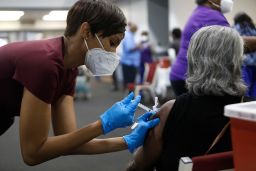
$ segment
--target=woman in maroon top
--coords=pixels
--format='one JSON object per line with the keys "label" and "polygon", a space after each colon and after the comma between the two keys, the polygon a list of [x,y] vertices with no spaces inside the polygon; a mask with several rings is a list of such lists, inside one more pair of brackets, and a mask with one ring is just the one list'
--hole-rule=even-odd
{"label": "woman in maroon top", "polygon": [[[73,99],[75,80],[77,73],[77,66],[85,64],[89,71],[94,75],[111,75],[119,63],[119,59],[115,52],[118,45],[123,38],[126,24],[126,20],[121,10],[116,6],[108,2],[91,0],[80,0],[73,5],[68,14],[65,36],[46,40],[19,42],[9,44],[0,48],[0,93],[1,97],[0,106],[0,136],[12,125],[14,116],[20,116],[20,143],[22,155],[25,163],[29,165],[35,165],[63,155],[74,154],[93,154],[110,152],[123,150],[128,148],[131,152],[142,144],[147,130],[158,124],[159,118],[149,122],[148,119],[153,113],[146,113],[139,120],[139,124],[134,131],[124,137],[120,137],[109,139],[93,139],[102,134],[106,134],[114,129],[127,126],[132,124],[136,108],[140,100],[139,96],[133,100],[134,95],[131,94],[121,101],[115,104],[100,116],[100,119],[80,129],[77,128],[74,109]],[[55,136],[48,138],[48,133],[52,121]]]}

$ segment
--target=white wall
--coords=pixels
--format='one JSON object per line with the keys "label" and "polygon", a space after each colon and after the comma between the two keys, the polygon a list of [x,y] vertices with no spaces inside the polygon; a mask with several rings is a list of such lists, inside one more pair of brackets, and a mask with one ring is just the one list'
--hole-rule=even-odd
{"label": "white wall", "polygon": [[66,22],[58,21],[53,22],[43,21],[41,21],[39,20],[32,24],[21,24],[21,23],[17,21],[11,22],[0,22],[0,31],[24,31],[28,30],[29,31],[52,30],[64,30],[66,26]]}
{"label": "white wall", "polygon": [[147,0],[126,0],[118,2],[118,6],[120,7],[124,13],[127,19],[127,21],[130,21],[136,23],[138,26],[138,32],[140,32],[142,30],[149,30],[148,17],[148,4]]}
{"label": "white wall", "polygon": [[68,8],[76,2],[78,0],[0,0],[0,8],[12,8],[10,9],[17,8],[31,8],[33,9],[38,8],[42,9],[43,8]]}
{"label": "white wall", "polygon": [[184,26],[193,10],[196,6],[196,5],[194,2],[194,0],[169,0],[169,30],[170,30],[175,27],[180,27],[182,30]]}
{"label": "white wall", "polygon": [[233,19],[233,18],[237,13],[242,11],[245,12],[253,19],[255,25],[256,23],[256,0],[234,0],[234,7],[232,12],[225,15],[227,18],[230,24],[232,25],[234,24]]}
{"label": "white wall", "polygon": [[[186,23],[194,8],[196,7],[195,0],[169,0],[169,30],[170,30],[175,27],[179,27],[183,29]],[[255,24],[256,22],[256,0],[234,0],[234,7],[232,12],[228,14],[225,14],[230,24],[233,25],[233,18],[236,13],[240,11],[245,11],[254,21]]]}

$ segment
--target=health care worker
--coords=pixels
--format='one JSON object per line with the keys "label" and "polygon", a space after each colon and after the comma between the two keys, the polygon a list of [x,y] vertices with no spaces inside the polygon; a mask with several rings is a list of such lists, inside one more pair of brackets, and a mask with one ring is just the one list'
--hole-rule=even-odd
{"label": "health care worker", "polygon": [[[234,4],[233,0],[195,0],[198,5],[195,9],[192,14],[189,18],[184,29],[183,29],[180,49],[175,62],[172,66],[172,69],[170,73],[170,78],[172,86],[176,96],[180,95],[187,92],[187,88],[185,82],[187,75],[187,68],[188,66],[187,61],[188,57],[187,56],[187,52],[190,40],[194,33],[201,28],[207,26],[215,25],[226,26],[230,26],[224,14],[231,12]],[[242,36],[245,43],[245,53],[256,51],[256,37],[251,36]]]}
{"label": "health care worker", "polygon": [[[14,116],[20,116],[20,143],[22,155],[24,162],[29,165],[35,165],[63,155],[76,154],[94,154],[111,152],[124,150],[128,148],[131,152],[143,143],[145,135],[148,129],[153,127],[159,123],[159,119],[148,121],[152,113],[146,113],[139,118],[139,126],[127,136],[108,139],[94,139],[102,134],[106,134],[115,129],[131,125],[133,121],[135,110],[140,100],[139,96],[133,99],[135,95],[131,94],[121,101],[116,103],[109,109],[100,116],[100,119],[80,129],[77,128],[73,100],[74,89],[77,72],[77,67],[85,64],[93,75],[111,75],[119,63],[119,58],[115,52],[118,45],[123,38],[126,24],[126,20],[121,10],[116,6],[108,2],[93,0],[81,0],[76,2],[69,11],[67,18],[67,25],[64,36],[45,40],[21,42],[11,43],[0,48],[0,94],[1,98],[0,105],[0,125],[2,134],[11,126],[14,120]],[[53,126],[55,136],[48,137],[51,121]]]}

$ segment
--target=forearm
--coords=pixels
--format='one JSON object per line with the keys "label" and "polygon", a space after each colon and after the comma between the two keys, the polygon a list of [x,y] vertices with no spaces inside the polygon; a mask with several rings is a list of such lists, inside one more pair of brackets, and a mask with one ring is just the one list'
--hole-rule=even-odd
{"label": "forearm", "polygon": [[129,49],[129,52],[133,52],[139,50],[140,48],[140,46],[138,45],[135,46]]}
{"label": "forearm", "polygon": [[127,145],[124,140],[123,137],[115,137],[117,138],[99,139],[94,139],[89,142],[82,145],[78,148],[71,153],[73,154],[99,154],[113,152],[117,151],[126,150],[127,149]]}
{"label": "forearm", "polygon": [[87,126],[76,131],[70,133],[52,137],[48,137],[40,146],[36,148],[28,146],[31,144],[27,144],[27,149],[31,149],[29,151],[25,151],[29,153],[30,154],[24,155],[23,153],[23,159],[24,157],[26,163],[30,165],[35,165],[60,156],[72,153],[73,150],[77,148],[83,144],[84,144],[103,133],[101,123],[101,121],[99,120]]}
{"label": "forearm", "polygon": [[245,43],[244,47],[245,53],[255,52],[256,50],[256,36],[243,36],[244,43]]}

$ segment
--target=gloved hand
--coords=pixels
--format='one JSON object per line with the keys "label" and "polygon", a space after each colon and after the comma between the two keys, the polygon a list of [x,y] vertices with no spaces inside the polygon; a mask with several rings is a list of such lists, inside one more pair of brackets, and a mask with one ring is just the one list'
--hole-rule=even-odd
{"label": "gloved hand", "polygon": [[116,103],[109,109],[100,116],[100,117],[102,124],[104,134],[106,134],[114,129],[128,126],[132,124],[134,119],[134,114],[136,110],[137,106],[141,99],[141,96],[137,96],[134,100],[132,100],[134,97],[134,93],[130,93],[128,96],[121,101]]}
{"label": "gloved hand", "polygon": [[128,146],[129,151],[132,153],[133,153],[133,151],[144,143],[144,141],[146,134],[148,130],[149,129],[155,127],[160,121],[160,119],[158,118],[151,120],[148,119],[155,113],[149,112],[144,114],[138,118],[138,124],[136,128],[128,135],[123,136],[123,137],[125,141]]}

